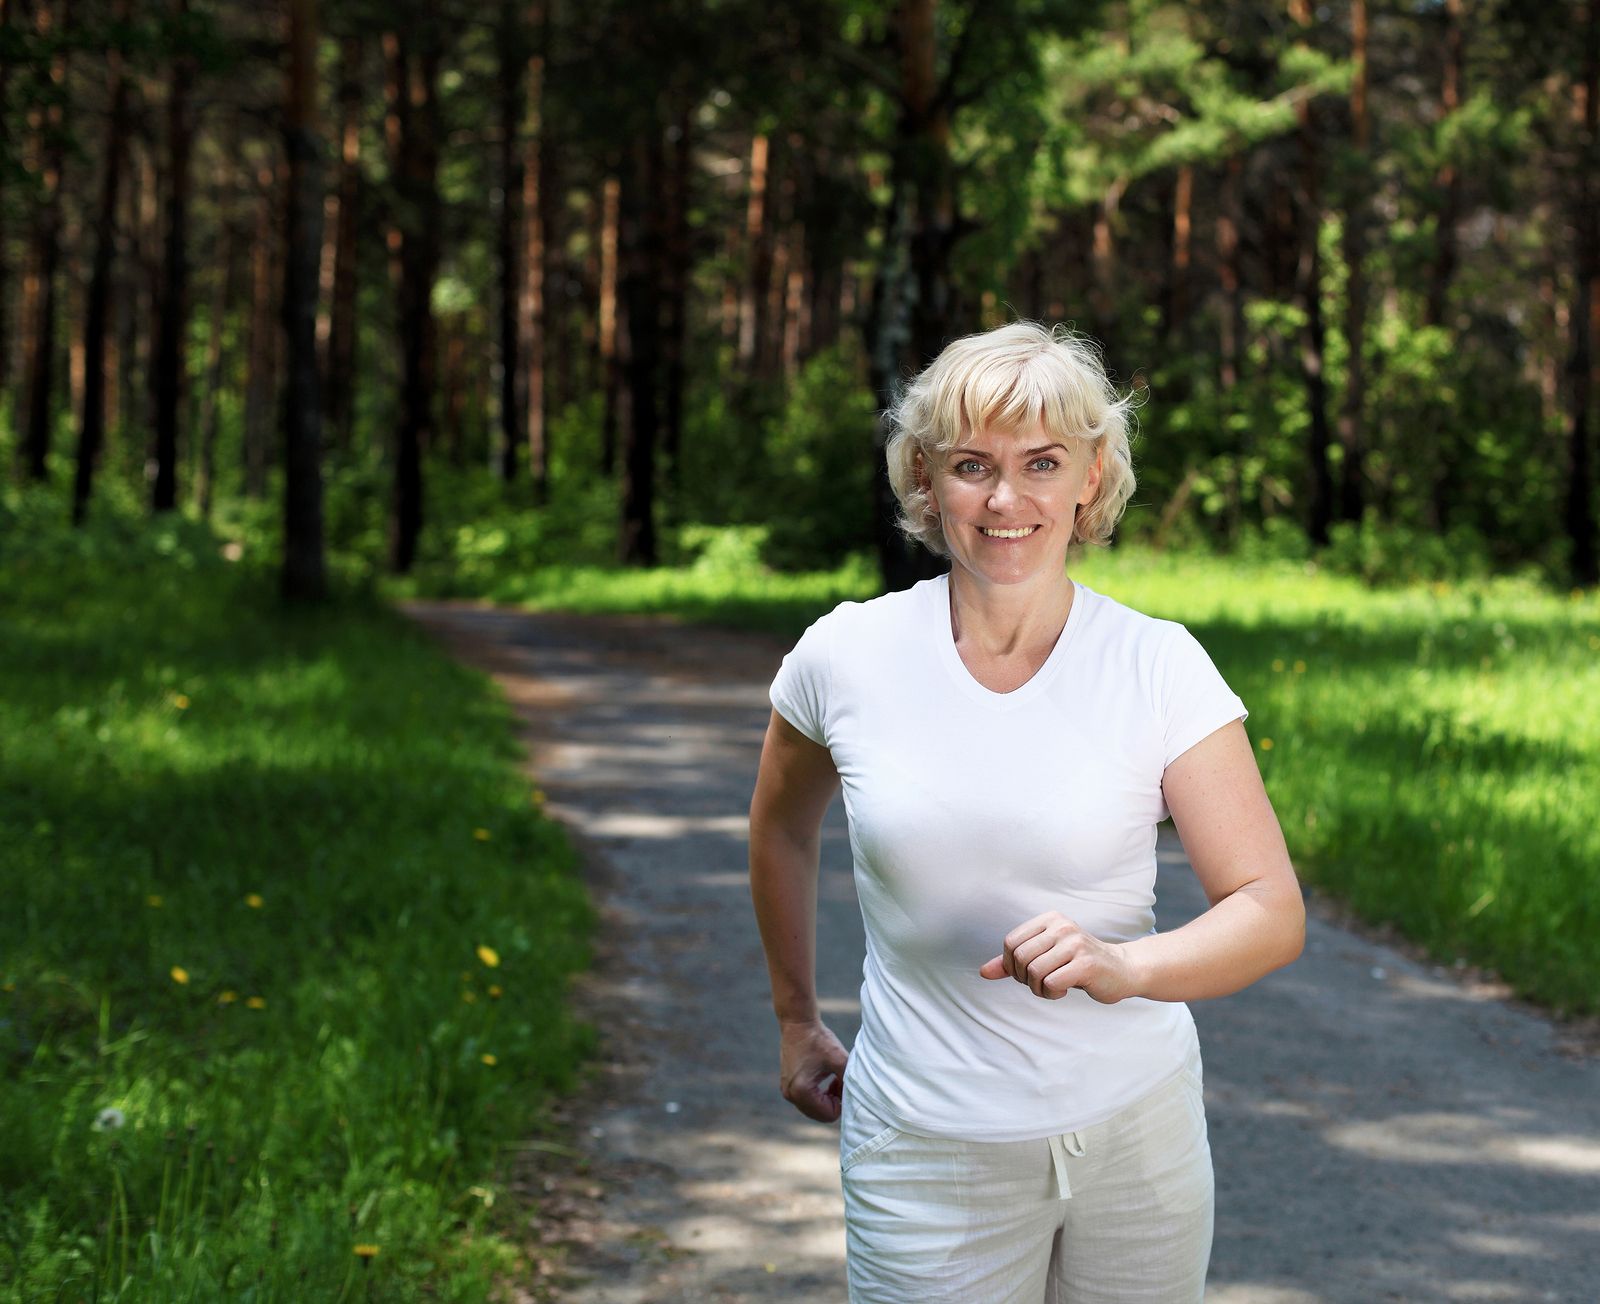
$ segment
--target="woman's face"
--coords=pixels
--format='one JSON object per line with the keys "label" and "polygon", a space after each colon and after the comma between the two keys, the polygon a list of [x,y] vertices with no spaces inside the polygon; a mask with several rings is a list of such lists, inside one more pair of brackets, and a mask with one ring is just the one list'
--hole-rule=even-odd
{"label": "woman's face", "polygon": [[963,566],[977,578],[1000,584],[1015,584],[1043,575],[1062,575],[1078,509],[1092,501],[1100,482],[1099,458],[1089,441],[1076,439],[1058,441],[1036,426],[1009,432],[983,431],[947,452],[925,455],[923,470],[938,507],[953,564]]}

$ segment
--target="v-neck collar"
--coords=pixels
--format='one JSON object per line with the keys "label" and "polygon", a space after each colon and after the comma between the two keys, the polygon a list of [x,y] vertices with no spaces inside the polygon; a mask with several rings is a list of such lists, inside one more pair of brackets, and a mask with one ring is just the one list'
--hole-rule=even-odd
{"label": "v-neck collar", "polygon": [[1091,593],[1082,583],[1073,580],[1074,596],[1065,623],[1045,661],[1027,681],[1015,689],[1004,693],[991,690],[977,680],[962,659],[956,644],[951,620],[949,571],[928,582],[928,613],[934,624],[934,637],[940,659],[952,679],[965,695],[976,702],[999,710],[1011,710],[1032,700],[1044,690],[1060,668],[1073,635],[1083,619],[1082,612]]}

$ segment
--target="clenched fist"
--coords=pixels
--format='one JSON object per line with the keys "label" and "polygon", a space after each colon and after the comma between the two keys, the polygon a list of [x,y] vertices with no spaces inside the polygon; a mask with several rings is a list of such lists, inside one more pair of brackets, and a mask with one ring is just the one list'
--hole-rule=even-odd
{"label": "clenched fist", "polygon": [[983,964],[978,971],[985,979],[1015,978],[1042,999],[1058,999],[1074,988],[1081,989],[1098,1002],[1111,1004],[1138,993],[1138,976],[1122,944],[1108,943],[1081,930],[1074,921],[1053,910],[1021,924],[1005,937],[1002,952]]}

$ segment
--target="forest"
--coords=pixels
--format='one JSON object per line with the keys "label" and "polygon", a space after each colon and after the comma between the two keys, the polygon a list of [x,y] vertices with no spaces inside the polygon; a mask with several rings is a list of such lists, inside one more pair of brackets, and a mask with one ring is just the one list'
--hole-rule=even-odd
{"label": "forest", "polygon": [[0,12],[0,433],[14,477],[59,488],[80,523],[107,497],[252,523],[292,595],[324,593],[330,554],[371,573],[407,574],[421,557],[449,558],[470,521],[499,519],[506,567],[532,569],[557,558],[646,567],[689,554],[707,526],[749,525],[767,565],[804,570],[868,549],[891,588],[924,571],[888,526],[876,414],[948,338],[1017,317],[1067,323],[1099,342],[1117,382],[1141,395],[1140,490],[1123,535],[1229,551],[1245,543],[1386,576],[1532,569],[1558,585],[1597,581],[1594,328],[1600,314],[1598,7],[1421,0],[1400,4],[1008,0],[980,5],[907,2],[483,4],[295,0],[282,8],[170,0],[5,0]]}
{"label": "forest", "polygon": [[[585,1174],[570,1112],[604,1040],[568,1001],[605,909],[524,751],[529,703],[561,713],[548,685],[514,700],[419,628],[418,606],[592,624],[568,671],[671,627],[755,640],[743,676],[842,600],[865,600],[933,573],[893,527],[883,413],[948,340],[1019,318],[1067,327],[1094,342],[1136,413],[1136,493],[1111,546],[1070,555],[1073,579],[1192,630],[1248,708],[1252,749],[1307,894],[1416,949],[1437,976],[1592,1022],[1600,1012],[1600,548],[1595,335],[1600,323],[1600,0],[792,0],[283,0],[0,0],[0,1298],[119,1300],[550,1300],[562,1267],[553,1165]],[[706,812],[676,731],[736,766],[758,728],[682,726],[660,715],[621,749],[684,807],[662,827],[715,825],[741,911],[744,810]],[[793,1267],[767,1225],[754,1273]],[[702,700],[756,702],[759,684],[730,678]]]}

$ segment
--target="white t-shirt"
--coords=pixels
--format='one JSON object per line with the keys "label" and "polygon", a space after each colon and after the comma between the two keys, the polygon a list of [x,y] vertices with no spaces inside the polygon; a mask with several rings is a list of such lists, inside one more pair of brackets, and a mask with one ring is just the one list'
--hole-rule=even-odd
{"label": "white t-shirt", "polygon": [[956,651],[950,620],[948,574],[863,603],[845,602],[812,625],[785,659],[769,691],[774,707],[803,734],[829,749],[841,778],[866,939],[859,1032],[846,1069],[846,1088],[904,1132],[990,1141],[1037,1139],[1102,1122],[1179,1070],[1198,1038],[1186,1004],[1135,998],[1104,1006],[1079,989],[1046,1001],[1012,978],[988,980],[977,973],[1015,926],[1054,908],[1102,940],[1123,941],[1153,932],[1156,825],[1169,815],[1160,786],[1165,767],[1191,746],[1247,711],[1194,637],[1179,623],[1151,618],[1077,583],[1067,622],[1047,661],[1024,686],[1002,695],[977,683]]}

